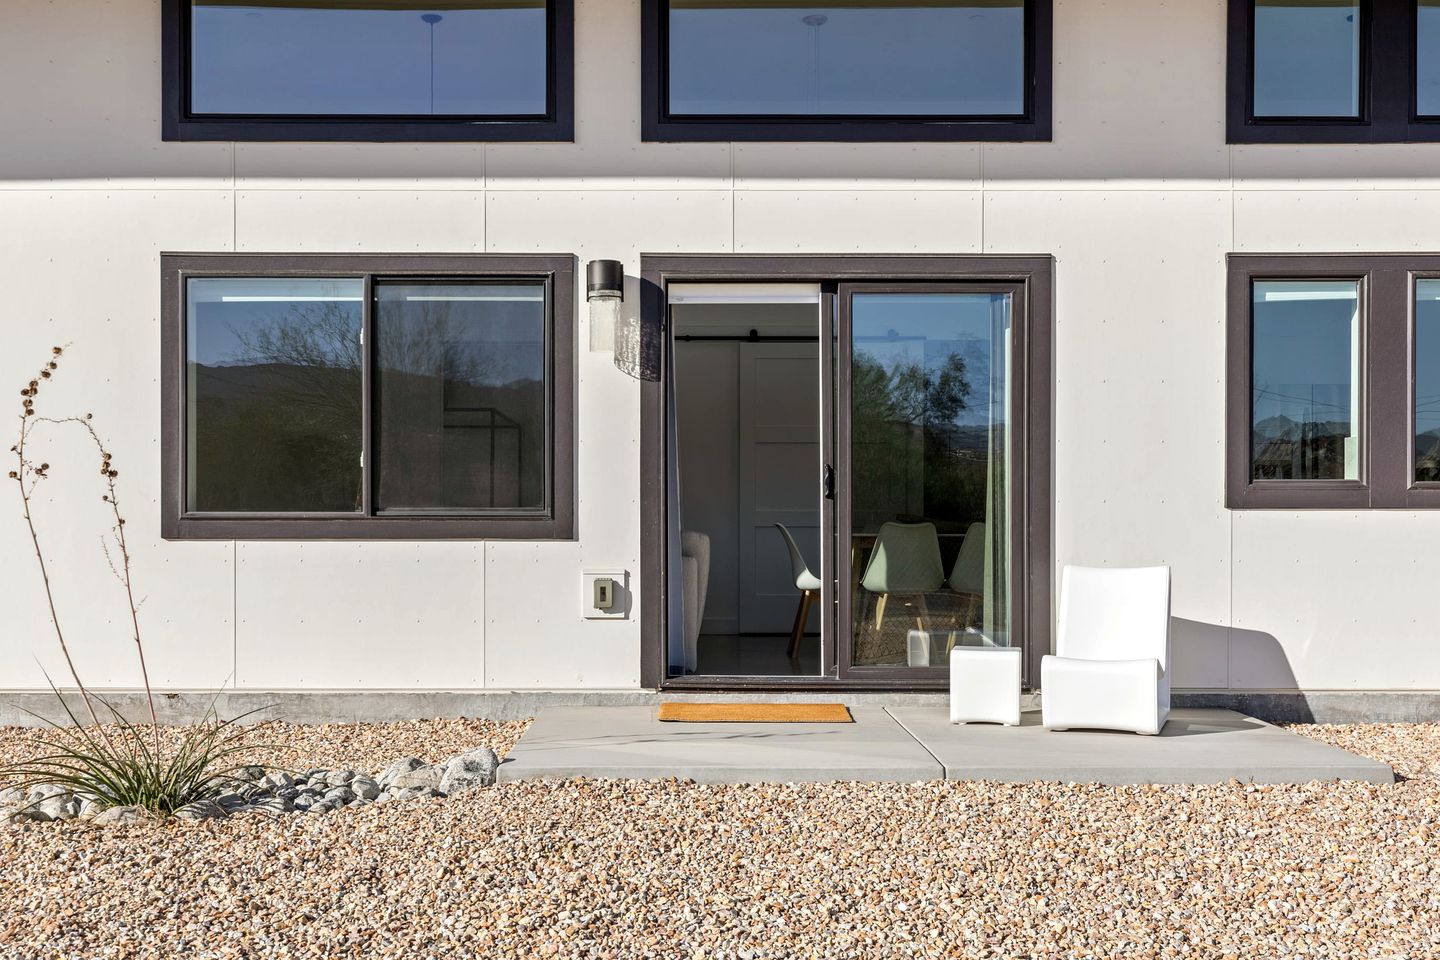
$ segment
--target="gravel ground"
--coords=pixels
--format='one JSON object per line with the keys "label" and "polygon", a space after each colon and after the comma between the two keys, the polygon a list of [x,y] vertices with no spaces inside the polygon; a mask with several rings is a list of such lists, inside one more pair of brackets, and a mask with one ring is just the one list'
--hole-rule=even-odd
{"label": "gravel ground", "polygon": [[1410,778],[1429,776],[1440,778],[1440,723],[1396,723],[1392,724],[1299,724],[1286,726],[1292,731],[1389,764],[1399,776]]}
{"label": "gravel ground", "polygon": [[[237,759],[295,772],[313,767],[343,767],[377,774],[398,757],[414,756],[433,763],[477,746],[488,746],[504,757],[529,725],[529,720],[500,722],[477,719],[428,719],[385,724],[341,723],[306,726],[275,721],[245,727],[247,741],[254,749]],[[0,727],[0,767],[46,750],[37,740],[56,733],[48,728]],[[163,741],[172,741],[182,728],[162,728]]]}
{"label": "gravel ground", "polygon": [[[0,830],[0,957],[725,957],[1141,957],[1248,958],[1440,956],[1440,776],[1420,774],[1440,761],[1440,724],[1297,729],[1392,762],[1416,778],[1390,786],[1320,783],[1289,787],[1103,787],[1086,785],[965,783],[708,786],[677,782],[589,781],[507,784],[450,797],[310,815],[95,827],[84,823],[27,823]],[[463,726],[439,721],[390,726],[296,728],[296,760],[361,763],[348,749],[367,744],[373,765],[404,752],[435,757],[481,743],[455,740],[466,729],[500,752],[514,741],[514,725]],[[13,751],[12,730],[0,738]]]}

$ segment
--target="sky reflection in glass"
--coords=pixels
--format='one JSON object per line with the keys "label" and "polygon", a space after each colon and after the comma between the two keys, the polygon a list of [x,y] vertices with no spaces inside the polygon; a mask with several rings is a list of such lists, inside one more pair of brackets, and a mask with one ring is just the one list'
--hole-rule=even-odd
{"label": "sky reflection in glass", "polygon": [[709,0],[674,0],[669,7],[669,108],[672,115],[1022,116],[1025,111],[1025,22],[1023,0],[947,0],[911,6],[881,2],[832,5],[799,1],[779,6]]}
{"label": "sky reflection in glass", "polygon": [[1256,0],[1254,12],[1254,117],[1359,117],[1360,9],[1358,0]]}
{"label": "sky reflection in glass", "polygon": [[379,10],[361,4],[257,3],[247,6],[212,0],[192,0],[191,113],[198,115],[543,116],[547,111],[547,30],[545,5],[537,2],[477,2],[472,6],[441,11],[399,2]]}

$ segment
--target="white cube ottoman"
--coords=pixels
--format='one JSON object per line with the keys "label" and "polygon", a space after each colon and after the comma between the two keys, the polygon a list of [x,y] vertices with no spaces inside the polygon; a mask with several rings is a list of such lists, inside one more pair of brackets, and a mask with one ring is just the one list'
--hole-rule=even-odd
{"label": "white cube ottoman", "polygon": [[969,647],[955,646],[950,653],[950,723],[990,722],[1016,726],[1020,721],[1021,649],[1006,647]]}

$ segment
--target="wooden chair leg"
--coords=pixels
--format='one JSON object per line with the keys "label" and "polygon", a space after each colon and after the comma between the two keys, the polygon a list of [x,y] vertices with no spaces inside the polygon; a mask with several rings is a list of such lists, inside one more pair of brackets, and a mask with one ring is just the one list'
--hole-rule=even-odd
{"label": "wooden chair leg", "polygon": [[915,604],[916,612],[915,616],[916,624],[916,629],[923,631],[927,629],[927,624],[930,624],[931,620],[925,597],[923,594],[916,596]]}
{"label": "wooden chair leg", "polygon": [[874,625],[877,632],[882,628],[884,619],[886,605],[889,597],[888,592],[877,596],[875,611],[875,620]]}
{"label": "wooden chair leg", "polygon": [[794,651],[798,646],[804,623],[803,618],[806,611],[806,599],[809,591],[803,591],[797,602],[797,611],[793,622],[789,645],[790,657],[794,656]]}
{"label": "wooden chair leg", "polygon": [[799,648],[808,620],[808,616],[814,600],[814,591],[807,590],[802,592],[788,650],[788,655],[792,660],[798,656]]}

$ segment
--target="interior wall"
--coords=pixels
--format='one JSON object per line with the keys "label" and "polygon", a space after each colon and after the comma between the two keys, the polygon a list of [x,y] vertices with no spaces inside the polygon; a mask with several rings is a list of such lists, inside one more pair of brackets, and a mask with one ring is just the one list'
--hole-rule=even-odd
{"label": "interior wall", "polygon": [[738,536],[737,519],[739,484],[738,461],[739,400],[738,389],[738,342],[679,342],[675,346],[676,401],[682,508],[685,527],[709,534],[711,541],[710,579],[702,626],[703,633],[730,634],[738,632]]}
{"label": "interior wall", "polygon": [[[748,353],[765,346],[732,340],[683,340],[685,336],[748,336],[752,330],[762,336],[816,336],[818,305],[785,303],[679,304],[672,307],[673,346],[681,500],[684,528],[703,532],[711,537],[710,583],[702,625],[703,633],[730,634],[752,631],[757,621],[756,610],[742,611],[742,604],[755,602],[742,596],[741,585],[748,580],[741,564],[750,564],[749,572],[763,592],[779,594],[788,606],[793,589],[788,556],[778,532],[748,548],[740,530],[744,484],[779,483],[790,488],[796,484],[793,464],[767,461],[755,476],[742,476],[742,438],[751,432],[740,420],[747,405],[741,395],[742,364],[750,359]],[[790,624],[762,615],[765,632],[788,632]],[[806,465],[801,465],[801,484],[812,479]],[[806,544],[810,531],[796,531],[797,537]],[[756,395],[770,393],[762,383]]]}

